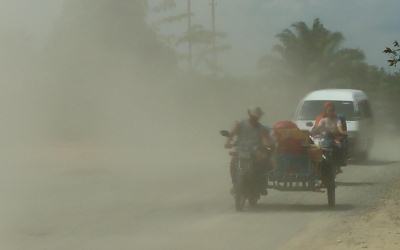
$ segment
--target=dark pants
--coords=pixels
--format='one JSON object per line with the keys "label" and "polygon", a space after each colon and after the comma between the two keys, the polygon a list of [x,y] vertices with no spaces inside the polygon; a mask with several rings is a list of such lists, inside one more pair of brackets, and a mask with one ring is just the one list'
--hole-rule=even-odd
{"label": "dark pants", "polygon": [[341,138],[339,141],[338,145],[337,143],[336,154],[336,158],[338,162],[339,166],[345,166],[347,165],[348,149],[348,142],[347,138]]}
{"label": "dark pants", "polygon": [[238,160],[239,160],[238,156],[233,156],[231,157],[230,168],[230,174],[232,182],[233,185],[235,181],[236,171],[237,173]]}

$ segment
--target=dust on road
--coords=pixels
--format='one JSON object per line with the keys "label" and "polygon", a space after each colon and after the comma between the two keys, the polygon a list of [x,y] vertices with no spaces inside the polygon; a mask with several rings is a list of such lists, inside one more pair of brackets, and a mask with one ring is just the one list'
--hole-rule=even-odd
{"label": "dust on road", "polygon": [[[132,149],[122,148],[112,150],[108,148],[75,147],[44,148],[14,153],[14,158],[3,165],[1,173],[1,195],[2,205],[0,212],[3,219],[1,227],[1,247],[8,249],[108,249],[113,248],[124,249],[241,249],[248,247],[255,250],[268,248],[275,249],[285,246],[288,241],[309,230],[310,235],[317,230],[329,230],[332,221],[340,220],[375,205],[386,191],[387,184],[400,176],[400,169],[394,158],[377,159],[370,164],[349,166],[338,180],[339,184],[337,194],[338,206],[336,211],[327,210],[325,194],[315,193],[282,193],[271,191],[269,196],[262,200],[258,209],[239,214],[234,211],[232,199],[228,193],[230,184],[227,169],[227,156],[222,149],[216,154],[209,154],[210,158],[196,161],[171,160],[149,158],[147,162],[131,157]],[[24,152],[24,159],[16,157]]]}

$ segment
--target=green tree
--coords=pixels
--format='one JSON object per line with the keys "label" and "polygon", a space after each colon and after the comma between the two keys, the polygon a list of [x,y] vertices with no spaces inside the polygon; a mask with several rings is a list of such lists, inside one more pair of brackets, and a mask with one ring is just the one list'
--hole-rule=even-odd
{"label": "green tree", "polygon": [[393,44],[394,48],[386,47],[383,52],[386,54],[387,54],[391,57],[386,61],[389,63],[389,66],[393,66],[396,67],[398,62],[400,61],[400,46],[398,41],[394,41]]}
{"label": "green tree", "polygon": [[[377,120],[395,124],[400,122],[398,111],[400,91],[400,73],[390,74],[383,69],[366,64],[364,53],[360,49],[343,48],[344,36],[339,32],[333,32],[324,27],[319,19],[315,19],[310,27],[304,22],[297,22],[277,35],[279,42],[273,49],[273,53],[263,56],[259,62],[259,67],[266,73],[263,77],[263,82],[279,82],[275,85],[276,89],[282,86],[281,91],[286,91],[287,101],[295,100],[295,102],[309,91],[319,88],[352,88],[364,90],[370,97],[376,112]],[[386,48],[384,52],[390,56],[389,65],[395,66],[398,61],[399,44],[395,42],[392,48]],[[287,91],[288,88],[296,91]]]}
{"label": "green tree", "polygon": [[260,67],[265,70],[275,71],[284,76],[290,76],[307,81],[318,83],[333,81],[341,81],[354,78],[361,71],[365,70],[365,57],[362,51],[356,49],[342,48],[344,38],[341,32],[333,32],[325,28],[319,19],[315,19],[312,25],[308,26],[305,22],[298,22],[293,24],[291,28],[285,30],[278,34],[279,44],[275,45],[273,49],[277,56],[266,55],[260,61]]}

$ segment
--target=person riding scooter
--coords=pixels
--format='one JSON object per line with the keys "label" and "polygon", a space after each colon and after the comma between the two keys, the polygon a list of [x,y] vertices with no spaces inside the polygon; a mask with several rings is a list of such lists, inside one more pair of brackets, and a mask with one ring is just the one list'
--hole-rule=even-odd
{"label": "person riding scooter", "polygon": [[316,118],[315,124],[311,131],[312,136],[319,135],[329,133],[334,137],[334,141],[336,146],[338,165],[339,165],[338,172],[342,173],[341,166],[346,165],[343,162],[343,158],[346,152],[344,140],[347,136],[346,124],[342,124],[344,119],[340,119],[340,118],[336,113],[334,104],[331,102],[327,102],[324,106],[324,110],[322,114]]}

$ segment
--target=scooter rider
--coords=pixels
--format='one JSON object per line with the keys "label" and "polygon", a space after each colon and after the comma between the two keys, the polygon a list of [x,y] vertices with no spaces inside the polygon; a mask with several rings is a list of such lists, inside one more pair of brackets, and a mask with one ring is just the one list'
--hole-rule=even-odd
{"label": "scooter rider", "polygon": [[342,172],[341,167],[344,163],[342,158],[344,157],[346,150],[345,146],[344,139],[347,135],[346,126],[347,125],[343,124],[344,119],[340,119],[340,118],[336,113],[334,104],[331,102],[327,102],[324,106],[324,110],[322,114],[317,118],[314,126],[311,131],[312,134],[330,133],[334,136],[337,153],[337,160],[339,161],[339,165],[338,172]]}
{"label": "scooter rider", "polygon": [[[234,183],[236,172],[236,168],[238,160],[237,152],[241,150],[241,148],[252,148],[260,146],[271,147],[273,146],[273,142],[268,128],[267,128],[260,123],[260,120],[264,113],[260,107],[253,108],[249,108],[247,114],[248,112],[248,118],[236,123],[233,128],[230,132],[225,145],[225,149],[231,149],[235,147],[236,152],[235,152],[231,152],[232,157],[230,167],[230,172],[232,180],[232,183]],[[257,160],[261,163],[263,170],[260,174],[262,175],[265,171],[269,160],[260,156]],[[262,187],[261,194],[267,195],[266,189]],[[236,139],[235,143],[232,142]]]}

